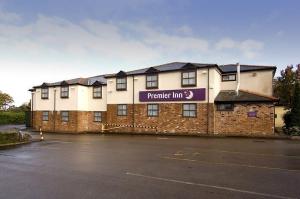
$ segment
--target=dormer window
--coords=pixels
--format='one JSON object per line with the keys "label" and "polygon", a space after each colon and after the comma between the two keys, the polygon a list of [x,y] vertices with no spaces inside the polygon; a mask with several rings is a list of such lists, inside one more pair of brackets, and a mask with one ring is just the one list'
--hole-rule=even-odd
{"label": "dormer window", "polygon": [[127,90],[127,77],[117,77],[116,82],[116,90],[118,91]]}
{"label": "dormer window", "polygon": [[192,70],[194,71],[183,71],[182,74],[182,87],[185,87],[196,86],[196,70]]}
{"label": "dormer window", "polygon": [[68,98],[69,96],[69,86],[62,86],[61,89],[61,98]]}
{"label": "dormer window", "polygon": [[102,86],[94,86],[93,89],[93,98],[102,98]]}
{"label": "dormer window", "polygon": [[95,81],[93,84],[93,98],[98,98],[98,99],[102,98],[102,85],[99,81]]}
{"label": "dormer window", "polygon": [[117,73],[116,78],[116,90],[119,91],[123,91],[127,90],[127,77],[125,72],[123,71],[119,71],[121,72]]}
{"label": "dormer window", "polygon": [[236,74],[225,74],[227,75],[222,75],[222,81],[236,81]]}
{"label": "dormer window", "polygon": [[49,89],[47,88],[41,88],[41,99],[48,99],[49,97]]}
{"label": "dormer window", "polygon": [[69,86],[67,82],[65,81],[64,80],[61,84],[61,98],[68,98],[69,96]]}
{"label": "dormer window", "polygon": [[153,89],[158,88],[158,74],[149,74],[147,75],[146,76],[146,88],[149,89]]}

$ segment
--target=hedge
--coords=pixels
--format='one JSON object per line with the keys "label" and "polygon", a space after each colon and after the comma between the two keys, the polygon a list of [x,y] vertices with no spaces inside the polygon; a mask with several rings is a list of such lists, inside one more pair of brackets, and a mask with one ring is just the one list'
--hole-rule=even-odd
{"label": "hedge", "polygon": [[29,140],[30,139],[30,135],[26,134],[22,134],[18,132],[0,132],[0,145],[3,144],[17,143],[21,142],[25,142]]}
{"label": "hedge", "polygon": [[0,125],[3,124],[25,124],[25,112],[20,112],[4,111],[0,111]]}

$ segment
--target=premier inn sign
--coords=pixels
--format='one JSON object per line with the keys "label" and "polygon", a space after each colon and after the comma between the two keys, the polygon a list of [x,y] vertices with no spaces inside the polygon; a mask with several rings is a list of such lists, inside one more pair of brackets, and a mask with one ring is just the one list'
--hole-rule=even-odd
{"label": "premier inn sign", "polygon": [[204,101],[205,99],[205,88],[201,88],[197,89],[186,89],[172,90],[168,90],[148,91],[140,91],[139,94],[139,98],[140,102],[147,102],[166,101]]}

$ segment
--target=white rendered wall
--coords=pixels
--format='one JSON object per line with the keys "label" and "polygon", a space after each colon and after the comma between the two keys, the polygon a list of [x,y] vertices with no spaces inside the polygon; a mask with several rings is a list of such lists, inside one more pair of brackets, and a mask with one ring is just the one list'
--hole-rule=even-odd
{"label": "white rendered wall", "polygon": [[[159,73],[158,82],[159,89],[146,89],[146,75],[138,75],[134,76],[134,82],[135,86],[134,99],[135,104],[150,103],[148,102],[139,102],[139,91],[144,91],[167,90],[185,89],[189,88],[191,89],[200,88],[205,88],[207,92],[207,78],[208,74],[207,69],[197,69],[197,87],[181,87],[181,71],[176,71],[165,73]],[[133,87],[132,83],[133,77],[129,76],[127,79],[127,91],[116,91],[116,78],[109,78],[107,82],[107,91],[108,89],[107,98],[107,104],[133,104]],[[213,67],[210,71],[210,77],[211,75],[210,83],[214,85],[214,81],[218,81],[220,78],[216,75],[219,75]],[[210,101],[213,103],[215,94],[213,88],[209,91],[211,96]],[[189,101],[187,102],[207,103],[207,93],[206,94],[206,100],[202,101]],[[184,101],[174,101],[171,103],[181,103]],[[157,103],[167,103],[165,102],[154,102]],[[213,76],[217,76],[216,78]]]}
{"label": "white rendered wall", "polygon": [[[271,70],[267,71],[260,71],[242,72],[241,75],[240,89],[246,90],[258,93],[265,95],[272,96],[273,94],[272,86],[273,76],[273,72],[274,71]],[[221,82],[221,89],[224,90],[235,90],[237,82],[235,81],[228,81],[226,82]]]}
{"label": "white rendered wall", "polygon": [[53,111],[54,109],[54,93],[56,90],[56,95],[55,110],[57,111],[68,110],[73,111],[71,110],[78,111],[106,111],[106,86],[102,86],[102,99],[93,99],[93,87],[88,87],[77,85],[71,85],[69,88],[69,98],[60,98],[60,87],[49,87],[49,99],[41,99],[41,89],[39,88],[34,92],[33,103],[33,110],[38,111],[46,110]]}
{"label": "white rendered wall", "polygon": [[[116,91],[116,78],[111,78],[107,79],[107,104],[132,104],[133,102],[133,78],[134,77],[130,76],[128,77],[127,78],[127,90],[125,91]],[[137,86],[136,84],[135,86]]]}

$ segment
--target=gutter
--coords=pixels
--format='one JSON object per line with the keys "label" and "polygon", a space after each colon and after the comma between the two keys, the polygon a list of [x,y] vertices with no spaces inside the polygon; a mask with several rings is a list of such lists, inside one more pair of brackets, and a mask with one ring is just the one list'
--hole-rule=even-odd
{"label": "gutter", "polygon": [[33,127],[33,118],[34,120],[33,114],[34,110],[33,112],[33,106],[34,108],[33,103],[33,98],[34,94],[32,91],[31,95],[31,99],[32,97],[31,102],[31,127]]}
{"label": "gutter", "polygon": [[54,104],[53,111],[53,130],[55,133],[56,127],[56,87],[54,87],[54,102],[53,106]]}
{"label": "gutter", "polygon": [[132,107],[133,105],[132,110],[132,118],[133,132],[135,132],[135,82],[134,84],[135,80],[135,76],[134,75],[132,76],[133,82],[133,92],[132,99],[133,97],[132,103],[133,101]]}
{"label": "gutter", "polygon": [[207,81],[207,94],[208,92],[207,97],[208,95],[207,99],[208,97],[207,102],[207,134],[209,134],[209,110],[210,112],[209,105],[210,96],[209,92],[210,94],[209,90],[210,84],[209,85],[210,79],[210,74],[209,70],[210,68],[207,69],[208,73],[207,71],[208,76]]}

